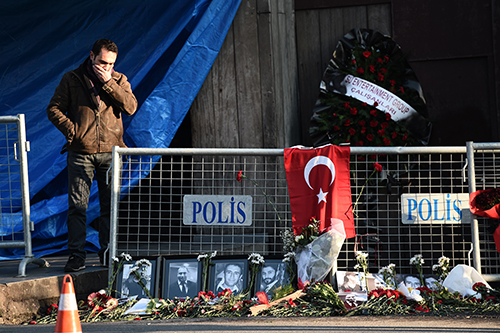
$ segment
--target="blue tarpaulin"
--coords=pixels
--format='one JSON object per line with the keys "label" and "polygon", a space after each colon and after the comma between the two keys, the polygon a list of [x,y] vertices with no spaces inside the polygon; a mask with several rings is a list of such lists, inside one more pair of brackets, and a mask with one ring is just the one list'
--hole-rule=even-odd
{"label": "blue tarpaulin", "polygon": [[[140,2],[132,0],[51,1],[10,0],[0,3],[0,116],[24,114],[26,119],[26,130],[31,149],[28,153],[29,187],[32,200],[31,219],[36,226],[32,235],[33,253],[37,257],[66,250],[67,232],[66,224],[67,204],[67,187],[66,154],[59,153],[66,140],[47,118],[46,108],[63,74],[77,67],[88,55],[95,40],[105,38],[113,40],[118,46],[119,51],[115,69],[127,76],[139,103],[138,111],[132,117],[124,116],[125,142],[129,147],[163,148],[168,147],[205,79],[218,53],[239,6],[241,0],[152,0]],[[100,215],[96,187],[94,183],[88,210],[88,224]],[[24,249],[1,249],[0,260],[18,259],[24,255]],[[98,251],[97,232],[89,227],[86,250]],[[3,165],[0,160],[0,174],[4,174]]]}

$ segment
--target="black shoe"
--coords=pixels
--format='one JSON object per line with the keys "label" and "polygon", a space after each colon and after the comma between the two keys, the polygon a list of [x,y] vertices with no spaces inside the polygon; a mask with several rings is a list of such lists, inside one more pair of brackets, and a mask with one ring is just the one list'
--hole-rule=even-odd
{"label": "black shoe", "polygon": [[85,260],[80,257],[72,255],[68,260],[64,269],[65,272],[76,272],[85,269]]}

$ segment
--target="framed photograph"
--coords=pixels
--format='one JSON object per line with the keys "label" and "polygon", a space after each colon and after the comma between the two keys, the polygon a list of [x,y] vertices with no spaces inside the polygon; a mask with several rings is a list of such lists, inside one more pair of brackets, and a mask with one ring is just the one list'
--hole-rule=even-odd
{"label": "framed photograph", "polygon": [[[136,261],[131,261],[129,262],[125,262],[117,276],[116,285],[117,297],[127,297],[148,298],[148,296],[138,283],[138,277],[133,273],[130,272],[135,265]],[[156,297],[157,292],[157,260],[149,260],[152,266],[143,265],[139,271],[138,271],[150,293],[154,297]]]}
{"label": "framed photograph", "polygon": [[387,284],[385,282],[382,274],[374,274],[370,273],[367,277],[367,283],[370,291],[377,289],[385,289],[387,288]]}
{"label": "framed photograph", "polygon": [[213,291],[217,296],[217,293],[221,292],[225,289],[230,289],[233,294],[240,294],[247,286],[247,282],[248,268],[247,259],[219,259],[211,261],[215,265],[211,266],[209,290]]}
{"label": "framed photograph", "polygon": [[274,290],[282,286],[286,285],[290,283],[290,278],[287,269],[287,263],[282,262],[282,260],[278,259],[266,259],[264,264],[261,269],[258,273],[256,278],[255,287],[255,292],[263,291],[267,293],[270,300],[273,294]]}
{"label": "framed photograph", "polygon": [[337,283],[339,292],[358,292],[363,291],[363,287],[361,281],[361,277],[358,272],[338,271],[337,270],[336,275]]}
{"label": "framed photograph", "polygon": [[420,277],[417,275],[408,274],[403,276],[404,280],[403,281],[406,287],[413,288],[421,287]]}
{"label": "framed photograph", "polygon": [[439,278],[438,276],[433,274],[428,274],[430,275],[424,275],[424,278],[425,286],[432,290],[436,290],[440,289],[441,284],[439,282]]}
{"label": "framed photograph", "polygon": [[343,301],[347,309],[351,309],[356,307],[367,301],[367,293],[365,292],[361,292],[357,291],[359,292],[339,292],[338,294],[339,298]]}
{"label": "framed photograph", "polygon": [[162,297],[166,299],[180,298],[184,298],[188,297],[193,298],[197,296],[202,287],[201,284],[201,273],[202,275],[201,263],[196,258],[174,259],[163,258],[163,272]]}

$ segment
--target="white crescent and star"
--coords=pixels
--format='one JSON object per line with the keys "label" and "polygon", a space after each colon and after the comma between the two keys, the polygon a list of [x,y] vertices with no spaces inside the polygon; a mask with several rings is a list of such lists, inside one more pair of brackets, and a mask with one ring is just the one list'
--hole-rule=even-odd
{"label": "white crescent and star", "polygon": [[[320,165],[324,165],[330,169],[331,175],[331,181],[329,185],[331,186],[335,178],[335,166],[333,162],[329,158],[325,156],[317,156],[310,159],[306,165],[304,169],[304,177],[307,184],[311,190],[314,190],[310,183],[309,177],[311,172],[313,168]],[[323,201],[326,203],[327,202],[326,197],[329,192],[324,192],[321,187],[319,193],[317,194],[318,200],[318,204]]]}

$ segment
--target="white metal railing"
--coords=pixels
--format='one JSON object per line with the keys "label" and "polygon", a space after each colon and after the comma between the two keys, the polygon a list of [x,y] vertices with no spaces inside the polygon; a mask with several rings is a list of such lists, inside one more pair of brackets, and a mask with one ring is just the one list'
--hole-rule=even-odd
{"label": "white metal railing", "polygon": [[[110,257],[122,252],[138,256],[194,254],[218,250],[220,254],[237,255],[259,252],[267,256],[283,256],[280,232],[291,226],[291,217],[283,158],[283,149],[177,149],[121,148],[115,147],[113,155],[112,199]],[[379,268],[392,263],[396,264],[401,274],[413,270],[408,259],[421,252],[425,260],[424,270],[426,274],[432,273],[432,267],[442,255],[449,257],[452,265],[469,263],[471,244],[473,244],[474,265],[480,268],[481,258],[489,258],[481,267],[489,279],[498,273],[498,254],[491,247],[491,239],[485,232],[479,242],[488,246],[479,247],[473,233],[474,223],[425,223],[410,225],[402,224],[402,207],[401,198],[403,194],[433,195],[442,193],[469,194],[469,187],[463,173],[467,160],[467,147],[351,147],[351,187],[353,202],[359,201],[354,209],[358,237],[346,241],[337,261],[337,269],[352,270],[355,263],[354,250],[356,246],[369,253],[370,271],[376,272]],[[193,226],[183,225],[182,197],[188,194],[233,195],[250,195],[253,199],[253,225],[241,227]],[[261,190],[249,181],[238,182],[235,177],[240,170],[259,185]],[[385,169],[366,182],[373,169],[373,162],[380,163]],[[114,167],[123,161],[123,168]],[[277,217],[274,207],[281,218]]]}
{"label": "white metal railing", "polygon": [[26,276],[26,267],[29,263],[33,263],[42,266],[48,267],[49,264],[43,259],[35,258],[32,253],[31,236],[34,227],[30,217],[29,193],[28,166],[27,153],[29,150],[29,143],[26,139],[25,120],[23,113],[16,116],[0,116],[0,149],[1,153],[0,164],[0,190],[1,194],[0,203],[0,212],[1,216],[0,231],[0,248],[25,248],[25,254],[19,265],[18,272],[18,276],[22,277]]}

